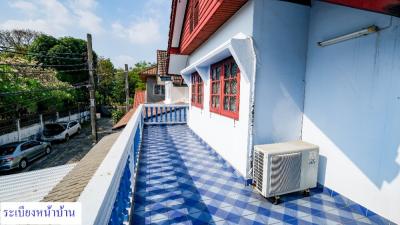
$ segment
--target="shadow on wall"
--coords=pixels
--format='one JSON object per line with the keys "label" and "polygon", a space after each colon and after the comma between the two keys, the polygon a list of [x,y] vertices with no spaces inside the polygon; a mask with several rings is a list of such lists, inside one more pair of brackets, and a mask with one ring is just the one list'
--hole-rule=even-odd
{"label": "shadow on wall", "polygon": [[[327,159],[322,158],[320,165],[321,171],[328,170],[344,173],[343,166],[348,167],[343,160],[342,153],[380,190],[385,182],[390,183],[400,175],[400,88],[400,75],[400,63],[400,19],[394,19],[391,27],[378,33],[321,48],[316,45],[317,41],[322,39],[319,34],[334,29],[326,25],[333,20],[326,18],[338,18],[343,9],[338,7],[324,11],[324,19],[315,18],[310,27],[310,39],[306,80],[306,89],[303,132],[303,138],[324,146]],[[355,14],[341,15],[349,21],[356,21]],[[355,175],[358,171],[348,171],[348,176]],[[374,19],[378,20],[384,16],[376,14]],[[325,181],[324,173],[318,177]],[[344,30],[340,26],[337,30]],[[371,20],[371,24],[377,23]]]}
{"label": "shadow on wall", "polygon": [[[317,129],[322,133],[327,136],[330,140],[355,166],[362,171],[365,176],[379,188],[381,188],[385,182],[390,183],[400,175],[400,145],[387,147],[383,144],[380,148],[378,144],[372,142],[364,143],[368,141],[366,140],[337,137],[336,133],[344,133],[344,136],[352,136],[345,130],[349,130],[344,126],[340,131],[336,130],[330,133],[323,129]],[[337,153],[329,153],[328,159],[325,155],[320,155],[319,161],[318,182],[324,185],[327,167],[340,173],[346,173],[341,168],[343,162],[339,155],[337,158]],[[326,152],[331,151],[337,151],[333,148],[325,149]],[[318,141],[313,141],[313,143],[319,145]],[[371,147],[367,149],[366,145],[370,145]],[[349,174],[355,174],[350,172]]]}

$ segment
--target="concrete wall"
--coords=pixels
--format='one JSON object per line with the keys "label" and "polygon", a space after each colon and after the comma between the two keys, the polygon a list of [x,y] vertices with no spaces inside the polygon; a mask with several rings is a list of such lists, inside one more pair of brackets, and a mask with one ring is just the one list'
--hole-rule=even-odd
{"label": "concrete wall", "polygon": [[[398,18],[315,1],[311,10],[306,80],[303,133],[303,140],[319,145],[321,150],[321,161],[319,175],[319,182],[377,213],[395,222],[400,223],[400,92],[400,19]],[[384,29],[378,33],[351,40],[326,47],[318,47],[317,42],[341,35],[359,30],[370,25],[376,25]]]}
{"label": "concrete wall", "polygon": [[[210,112],[209,106],[210,81],[208,77],[204,82],[204,108],[202,109],[192,106],[190,107],[190,111],[188,123],[190,127],[225,159],[239,172],[244,176],[246,175],[247,152],[249,121],[249,109],[250,83],[241,76],[240,87],[240,94],[239,117],[238,122],[233,119]],[[199,59],[231,38],[239,32],[252,36],[253,10],[253,2],[251,1],[245,5],[227,22],[206,42],[191,55],[188,60],[188,65]],[[210,73],[209,66],[206,73]]]}
{"label": "concrete wall", "polygon": [[157,81],[156,77],[147,77],[146,85],[146,89],[147,101],[148,103],[152,103],[164,101],[165,97],[165,95],[154,95],[154,85],[158,84],[157,83]]}
{"label": "concrete wall", "polygon": [[[20,133],[21,139],[22,140],[33,138],[40,132],[41,132],[42,128],[40,123],[38,123],[33,125],[25,127],[21,127]],[[0,145],[18,141],[18,131],[16,131],[6,134],[0,136]],[[74,120],[85,119],[85,121],[89,119],[89,113],[88,111],[80,113],[75,114],[74,114],[70,116],[59,118],[58,121],[65,121]]]}
{"label": "concrete wall", "polygon": [[172,82],[173,81],[169,81],[165,82],[165,98],[164,102],[165,104],[178,103],[189,103],[189,88],[187,87],[174,86]]}
{"label": "concrete wall", "polygon": [[257,61],[255,91],[254,122],[254,131],[253,144],[265,144],[293,140],[299,140],[301,137],[302,117],[304,96],[304,85],[306,61],[309,17],[309,12],[310,8],[306,6],[282,1],[270,0],[255,0],[254,40],[257,56]]}

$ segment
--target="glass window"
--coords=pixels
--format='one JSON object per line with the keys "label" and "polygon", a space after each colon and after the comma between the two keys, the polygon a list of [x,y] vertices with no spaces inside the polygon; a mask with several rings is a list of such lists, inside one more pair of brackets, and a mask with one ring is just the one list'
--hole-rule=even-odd
{"label": "glass window", "polygon": [[154,87],[154,91],[153,89],[154,95],[165,95],[165,86],[163,85],[159,85],[155,84]]}
{"label": "glass window", "polygon": [[196,72],[191,75],[192,86],[191,84],[192,91],[191,89],[191,101],[192,105],[201,108],[203,108],[203,93],[204,85],[202,79],[198,73]]}
{"label": "glass window", "polygon": [[[211,81],[210,88],[211,86],[210,99],[210,111],[226,116],[236,119],[240,118],[239,117],[239,101],[240,96],[239,92],[240,76],[240,72],[238,67],[232,56],[211,66]],[[220,99],[222,99],[222,104],[220,104]],[[222,87],[222,90],[219,88]]]}

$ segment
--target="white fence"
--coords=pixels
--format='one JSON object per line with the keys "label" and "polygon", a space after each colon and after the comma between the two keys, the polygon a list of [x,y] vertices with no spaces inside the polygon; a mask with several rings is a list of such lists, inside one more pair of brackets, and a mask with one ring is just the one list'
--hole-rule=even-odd
{"label": "white fence", "polygon": [[[0,136],[0,145],[18,141],[21,140],[25,140],[35,138],[35,136],[39,134],[42,130],[44,125],[40,122],[26,127],[18,128],[17,127],[17,131],[5,134]],[[62,121],[77,120],[81,122],[86,121],[89,119],[89,111],[85,111],[85,112],[78,113],[68,116],[57,119],[57,121],[61,122]],[[18,122],[16,122],[15,126],[18,127]]]}

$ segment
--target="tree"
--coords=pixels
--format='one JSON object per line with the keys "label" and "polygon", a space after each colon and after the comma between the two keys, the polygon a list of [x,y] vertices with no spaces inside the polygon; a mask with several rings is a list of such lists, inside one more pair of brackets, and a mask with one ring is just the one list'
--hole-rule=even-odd
{"label": "tree", "polygon": [[0,57],[1,64],[0,69],[2,72],[0,79],[0,117],[21,117],[24,113],[45,111],[50,110],[60,110],[64,109],[66,105],[71,105],[71,103],[76,97],[76,92],[69,83],[60,82],[56,77],[56,71],[49,69],[42,70],[44,69],[33,67],[25,67],[11,66],[14,64],[25,64],[29,63],[28,60],[22,57]]}
{"label": "tree", "polygon": [[[142,71],[146,68],[153,65],[153,64],[145,61],[141,61],[141,62],[136,63],[133,68],[130,68],[128,75],[129,88],[131,97],[135,96],[134,95],[136,90],[143,90],[145,89],[145,85],[141,79],[140,80],[139,73]],[[118,68],[115,72],[114,78],[113,80],[111,96],[114,103],[120,104],[124,104],[126,96],[125,95],[125,74],[124,70]]]}
{"label": "tree", "polygon": [[8,48],[12,48],[17,51],[27,52],[26,51],[27,49],[37,37],[41,35],[41,33],[33,30],[26,29],[24,30],[0,30],[0,45]]}
{"label": "tree", "polygon": [[112,100],[111,96],[115,74],[115,69],[113,64],[110,59],[108,59],[100,57],[97,64],[96,72],[98,83],[97,89],[99,97],[99,102],[105,105],[110,105]]}
{"label": "tree", "polygon": [[[41,35],[35,39],[29,48],[28,52],[34,60],[43,65],[54,65],[53,68],[58,71],[57,77],[62,81],[71,83],[72,84],[89,80],[89,74],[87,70],[87,61],[86,57],[87,47],[86,41],[71,37],[64,37],[59,39],[46,35]],[[94,52],[94,63],[97,64],[97,56]]]}
{"label": "tree", "polygon": [[139,90],[144,90],[146,89],[145,84],[141,79],[139,75],[142,71],[149,67],[154,66],[154,63],[152,63],[144,61],[139,61],[141,62],[136,63],[132,69],[129,75],[129,76],[132,81],[134,90],[138,89]]}

